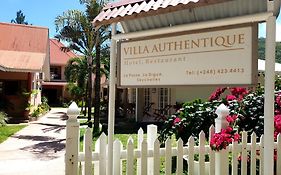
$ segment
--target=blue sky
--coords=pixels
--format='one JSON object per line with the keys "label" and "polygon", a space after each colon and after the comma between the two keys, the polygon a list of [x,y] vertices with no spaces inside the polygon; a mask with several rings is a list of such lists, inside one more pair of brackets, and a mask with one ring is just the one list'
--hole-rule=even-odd
{"label": "blue sky", "polygon": [[61,14],[65,11],[69,9],[79,9],[83,10],[84,8],[83,6],[79,4],[79,0],[1,0],[0,13],[0,22],[9,22],[16,17],[16,12],[21,9],[26,17],[26,20],[30,23],[37,26],[40,26],[49,27],[50,37],[52,37],[56,34],[54,22],[55,17]]}
{"label": "blue sky", "polygon": [[[79,0],[2,0],[0,8],[0,22],[9,22],[16,17],[16,13],[18,10],[22,10],[26,17],[26,20],[30,23],[37,26],[41,26],[48,27],[50,32],[51,39],[56,33],[55,29],[54,22],[55,17],[61,14],[68,9],[78,9],[82,10],[85,8],[79,4]],[[277,41],[281,41],[281,14],[277,21],[277,26],[276,37]],[[259,36],[265,37],[265,25],[260,25],[259,30]]]}

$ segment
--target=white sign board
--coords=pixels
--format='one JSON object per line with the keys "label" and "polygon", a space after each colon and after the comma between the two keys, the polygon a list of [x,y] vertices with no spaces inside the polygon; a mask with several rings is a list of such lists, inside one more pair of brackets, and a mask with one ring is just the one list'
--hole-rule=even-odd
{"label": "white sign board", "polygon": [[257,31],[256,26],[248,26],[244,27],[189,34],[174,36],[168,36],[160,38],[136,41],[120,42],[119,45],[119,79],[119,86],[128,87],[151,86],[198,85],[250,85],[256,83],[257,75],[257,57],[256,59]]}

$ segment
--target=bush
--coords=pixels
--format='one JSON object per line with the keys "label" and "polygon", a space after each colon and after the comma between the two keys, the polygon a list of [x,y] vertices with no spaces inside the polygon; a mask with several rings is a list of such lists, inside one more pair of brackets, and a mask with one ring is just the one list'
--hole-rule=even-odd
{"label": "bush", "polygon": [[[264,104],[263,89],[259,88],[255,91],[250,90],[250,91],[244,88],[219,88],[210,96],[209,101],[205,102],[199,99],[192,102],[188,102],[183,104],[182,108],[180,109],[174,114],[168,117],[167,121],[164,121],[162,129],[158,132],[160,133],[159,140],[163,143],[166,139],[174,134],[177,139],[181,137],[185,144],[190,136],[198,137],[199,133],[203,130],[207,136],[211,125],[214,124],[215,118],[217,118],[215,111],[220,104],[224,103],[230,110],[230,115],[237,115],[237,125],[240,131],[244,130],[250,132],[256,132],[259,137],[263,132],[263,117],[264,119],[263,108]],[[227,89],[230,93],[224,97],[221,97],[225,92]],[[280,106],[281,104],[281,93],[280,95]],[[281,106],[279,107],[281,110]]]}
{"label": "bush", "polygon": [[174,133],[177,139],[181,138],[185,144],[187,142],[189,137],[192,136],[197,137],[201,131],[202,129],[207,135],[208,133],[209,128],[213,123],[214,125],[214,120],[217,116],[216,117],[215,111],[218,106],[221,102],[220,101],[210,102],[203,102],[203,101],[199,99],[192,102],[188,102],[184,104],[183,105],[175,114],[170,116],[164,123],[162,129],[160,129],[159,134],[160,132],[159,140],[163,143],[167,138],[172,136]]}
{"label": "bush", "polygon": [[39,105],[32,111],[31,116],[31,117],[35,117],[36,118],[40,116],[40,115],[45,113],[50,110],[50,106],[48,105],[48,101],[46,97],[43,96],[41,99],[41,104]]}
{"label": "bush", "polygon": [[5,126],[7,123],[7,118],[8,120],[7,115],[7,114],[1,111],[0,112],[0,127],[3,126]]}

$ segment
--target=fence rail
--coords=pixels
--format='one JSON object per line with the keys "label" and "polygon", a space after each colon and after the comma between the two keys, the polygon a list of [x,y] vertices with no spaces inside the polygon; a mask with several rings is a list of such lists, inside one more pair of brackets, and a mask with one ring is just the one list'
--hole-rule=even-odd
{"label": "fence rail", "polygon": [[[201,132],[199,135],[199,144],[195,146],[194,137],[190,137],[186,146],[181,139],[178,140],[176,146],[172,147],[172,143],[170,139],[167,139],[165,143],[165,147],[160,148],[160,144],[158,140],[154,141],[152,149],[148,148],[147,139],[143,138],[145,135],[139,135],[138,140],[142,140],[142,142],[137,144],[142,146],[138,148],[134,148],[134,142],[132,138],[129,138],[125,149],[120,140],[115,140],[113,150],[114,148],[114,163],[113,170],[114,174],[123,174],[125,173],[129,175],[138,174],[144,175],[147,174],[152,174],[157,175],[164,171],[166,175],[172,174],[172,157],[176,157],[176,174],[183,175],[185,170],[190,175],[192,174],[197,175],[215,175],[215,154],[221,154],[210,149],[209,145],[206,145],[205,133]],[[240,174],[245,175],[249,174],[253,175],[258,174],[263,175],[263,136],[261,137],[259,142],[257,142],[257,138],[254,132],[251,136],[251,143],[247,143],[247,132],[242,132],[242,142],[240,143],[234,142],[228,146],[225,153],[231,156],[231,163],[226,162],[220,166],[228,167],[227,170],[230,174],[236,175]],[[79,162],[83,162],[82,164],[84,172],[85,175],[93,174],[90,170],[94,170],[95,174],[105,175],[106,155],[106,135],[103,133],[96,143],[94,151],[89,154],[92,156],[87,156],[89,153],[86,148],[90,149],[92,142],[85,144],[84,151],[79,153]],[[280,142],[281,138],[279,134],[278,140],[275,144],[276,154],[280,155],[281,146]],[[87,138],[91,137],[91,129],[87,127],[84,137],[84,143],[87,143]],[[277,165],[276,173],[279,175],[281,167],[280,165],[280,156],[276,161]],[[189,167],[184,170],[183,166],[185,160]],[[209,155],[209,161],[205,163],[205,155]],[[214,127],[212,126],[209,131],[214,131]],[[122,166],[126,167],[122,173]],[[198,160],[193,159],[195,154]],[[126,159],[127,165],[123,164]],[[139,160],[139,164],[135,163],[133,163]],[[161,162],[164,166],[160,168]],[[143,133],[141,128],[139,132]],[[153,133],[147,133],[148,136]],[[140,169],[136,168],[138,164]],[[151,125],[150,127],[156,127]]]}
{"label": "fence rail", "polygon": [[[125,147],[119,140],[115,140],[113,146],[113,174],[116,175],[124,174],[131,175],[135,174],[140,175],[158,175],[162,174],[169,175],[173,173],[180,175],[187,173],[190,175],[225,175],[229,174],[234,175],[264,175],[263,166],[264,140],[262,135],[259,139],[254,132],[249,137],[247,132],[242,132],[241,143],[233,142],[227,148],[220,151],[212,151],[207,143],[215,132],[214,126],[210,126],[208,140],[203,130],[199,135],[198,144],[195,143],[195,138],[191,136],[186,144],[180,139],[175,142],[170,139],[166,140],[164,147],[160,147],[160,144],[157,138],[157,126],[153,125],[148,125],[146,139],[142,129],[138,130],[137,148],[134,148],[134,141],[130,136]],[[93,151],[92,140],[92,129],[87,127],[84,137],[83,152],[79,152],[79,127],[77,127],[78,122],[72,118],[67,123],[66,159],[65,160],[67,170],[66,174],[71,175],[82,174],[89,175],[93,174],[98,175],[106,175],[107,171],[106,167],[107,163],[107,136],[103,133],[96,142]],[[277,141],[274,146],[275,150],[275,175],[281,175],[281,135],[278,135]],[[210,159],[205,161],[206,154]],[[246,139],[250,140],[249,144]],[[175,166],[175,172],[173,168]]]}

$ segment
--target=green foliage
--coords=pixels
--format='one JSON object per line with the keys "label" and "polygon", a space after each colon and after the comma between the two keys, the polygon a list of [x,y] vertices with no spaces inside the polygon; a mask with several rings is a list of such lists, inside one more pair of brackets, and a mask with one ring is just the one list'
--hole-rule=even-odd
{"label": "green foliage", "polygon": [[50,110],[50,106],[48,105],[48,101],[46,97],[42,96],[41,100],[41,104],[36,107],[35,110],[34,108],[31,114],[30,113],[31,117],[33,117],[38,118],[39,116],[46,113],[46,112]]}
{"label": "green foliage", "polygon": [[[216,108],[222,103],[228,106],[230,110],[230,115],[237,115],[237,122],[238,130],[241,131],[245,130],[250,133],[255,132],[259,136],[263,135],[264,129],[264,87],[256,87],[255,90],[250,89],[249,91],[245,90],[241,88],[236,88],[228,89],[231,91],[232,95],[231,94],[232,99],[228,98],[230,96],[221,97],[224,91],[221,91],[221,88],[210,96],[214,98],[218,97],[217,99],[206,102],[201,100],[197,100],[183,104],[182,108],[180,109],[174,114],[168,117],[168,119],[163,123],[162,128],[159,132],[160,134],[159,139],[162,143],[169,137],[175,135],[177,139],[181,137],[184,142],[187,142],[190,136],[197,137],[202,129],[208,136],[208,130],[211,125],[214,124],[214,120],[217,116],[215,113]],[[280,116],[281,112],[281,79],[277,75],[275,83],[275,114]],[[239,94],[239,90],[244,95]],[[236,92],[236,100],[234,95]],[[237,91],[232,91],[234,89]]]}
{"label": "green foliage", "polygon": [[[258,58],[264,60],[265,58],[265,40],[267,39],[263,38],[259,38],[258,53]],[[276,52],[275,50],[276,56],[276,62],[281,63],[281,42],[276,42]]]}
{"label": "green foliage", "polygon": [[203,102],[203,101],[199,99],[192,102],[188,102],[184,104],[183,105],[181,109],[177,111],[174,115],[172,115],[165,121],[163,126],[159,133],[160,134],[159,139],[162,143],[169,137],[170,137],[174,134],[176,136],[176,140],[177,139],[181,137],[185,144],[187,142],[189,137],[192,136],[197,137],[202,129],[207,135],[210,125],[214,124],[214,120],[217,116],[216,117],[215,111],[218,106],[221,102],[222,101],[207,102]]}
{"label": "green foliage", "polygon": [[[57,16],[55,20],[56,29],[58,33],[55,37],[68,43],[68,46],[62,49],[66,51],[70,50],[74,50],[80,53],[84,56],[83,60],[87,63],[86,69],[88,73],[82,78],[88,79],[87,91],[87,95],[88,103],[88,116],[90,121],[91,114],[92,86],[92,79],[91,77],[92,73],[94,67],[95,69],[95,89],[94,105],[97,110],[95,110],[94,119],[94,125],[97,126],[99,122],[100,94],[101,63],[101,59],[106,58],[101,54],[105,53],[109,53],[103,51],[104,48],[109,49],[103,46],[106,40],[108,40],[111,32],[107,29],[108,25],[104,25],[97,29],[92,25],[93,19],[99,14],[103,7],[105,2],[103,1],[83,0],[79,0],[80,3],[86,7],[84,12],[77,10],[69,10],[65,11],[62,15]],[[78,85],[78,87],[85,89],[85,87]],[[110,66],[105,66],[103,67],[107,68]],[[108,63],[106,60],[104,63]],[[95,66],[92,65],[95,64]]]}
{"label": "green foliage", "polygon": [[7,121],[8,120],[7,115],[5,112],[1,111],[0,112],[0,127],[5,126]]}
{"label": "green foliage", "polygon": [[11,20],[11,23],[22,24],[28,25],[28,23],[29,22],[25,21],[25,16],[22,11],[23,10],[19,10],[18,12],[17,10],[16,17],[16,18]]}

